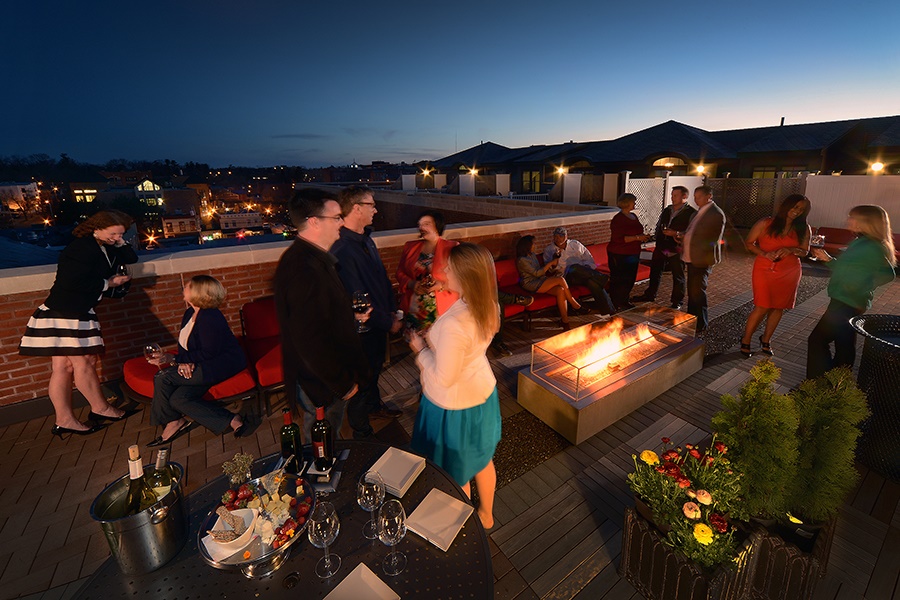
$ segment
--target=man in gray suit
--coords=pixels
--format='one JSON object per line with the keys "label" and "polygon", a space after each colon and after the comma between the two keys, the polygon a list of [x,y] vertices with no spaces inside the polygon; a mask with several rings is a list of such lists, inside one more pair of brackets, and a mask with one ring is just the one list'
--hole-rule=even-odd
{"label": "man in gray suit", "polygon": [[713,266],[721,261],[721,250],[725,221],[725,214],[712,200],[712,189],[705,185],[696,188],[694,192],[694,200],[699,209],[684,234],[682,260],[687,266],[687,279],[688,313],[697,316],[697,333],[703,332],[708,326],[708,313],[707,290],[708,278]]}

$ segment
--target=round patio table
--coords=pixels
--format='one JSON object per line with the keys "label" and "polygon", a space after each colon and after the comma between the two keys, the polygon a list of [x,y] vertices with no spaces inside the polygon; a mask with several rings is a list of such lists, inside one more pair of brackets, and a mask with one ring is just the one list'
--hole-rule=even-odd
{"label": "round patio table", "polygon": [[[406,569],[397,576],[387,576],[380,565],[390,549],[377,540],[366,540],[361,530],[371,515],[359,507],[356,500],[356,484],[360,474],[369,468],[390,447],[383,444],[353,441],[337,441],[336,450],[350,449],[349,455],[339,468],[342,474],[336,491],[318,498],[333,503],[339,514],[341,525],[339,536],[329,549],[343,558],[339,572],[330,579],[320,579],[314,572],[316,563],[324,553],[304,539],[293,543],[290,556],[278,571],[264,578],[248,579],[238,571],[219,570],[205,563],[198,551],[198,528],[229,486],[224,474],[187,496],[190,530],[186,544],[179,554],[160,569],[145,575],[124,575],[111,556],[76,593],[74,598],[87,599],[146,598],[156,600],[177,600],[213,598],[265,598],[322,599],[360,564],[364,563],[402,598],[485,598],[493,598],[493,576],[490,550],[485,532],[476,513],[471,515],[446,553],[409,530],[397,548],[409,558]],[[467,501],[462,490],[445,471],[429,462],[401,500],[408,516],[434,487],[455,498]],[[255,478],[270,471],[281,456],[276,454],[257,460],[251,469]]]}

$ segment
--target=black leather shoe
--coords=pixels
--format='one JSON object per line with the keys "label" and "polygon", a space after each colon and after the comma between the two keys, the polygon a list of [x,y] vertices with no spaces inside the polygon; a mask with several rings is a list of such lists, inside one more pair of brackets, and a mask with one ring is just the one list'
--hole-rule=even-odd
{"label": "black leather shoe", "polygon": [[126,409],[124,414],[118,417],[115,417],[100,415],[91,411],[89,412],[88,419],[97,423],[101,423],[104,421],[117,422],[122,421],[142,411],[139,409]]}
{"label": "black leather shoe", "polygon": [[655,301],[655,297],[652,297],[645,294],[635,296],[631,298],[631,302],[651,302]]}
{"label": "black leather shoe", "polygon": [[670,305],[670,308],[674,310],[682,310],[683,305],[680,303],[674,303]]}
{"label": "black leather shoe", "polygon": [[186,421],[169,439],[163,439],[161,435],[156,438],[147,444],[147,447],[155,447],[169,444],[175,441],[175,440],[191,430],[195,425],[195,423],[191,421]]}
{"label": "black leather shoe", "polygon": [[85,430],[72,429],[54,425],[51,429],[51,435],[58,437],[62,440],[67,438],[63,436],[79,435],[83,436],[92,434],[104,428],[104,426],[98,424]]}
{"label": "black leather shoe", "polygon": [[515,303],[524,306],[529,306],[534,303],[534,299],[532,296],[520,295],[515,295]]}
{"label": "black leather shoe", "polygon": [[371,417],[372,416],[383,418],[392,418],[390,419],[398,418],[404,413],[400,410],[392,409],[383,404],[379,408],[370,412]]}

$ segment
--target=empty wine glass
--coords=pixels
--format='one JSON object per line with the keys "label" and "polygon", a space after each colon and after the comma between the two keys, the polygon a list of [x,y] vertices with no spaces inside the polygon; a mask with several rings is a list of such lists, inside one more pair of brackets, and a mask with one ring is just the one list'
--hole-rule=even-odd
{"label": "empty wine glass", "polygon": [[407,529],[405,512],[399,500],[394,499],[384,503],[378,511],[377,526],[378,538],[386,545],[391,547],[391,552],[383,559],[383,570],[388,575],[395,576],[403,571],[407,563],[407,558],[405,554],[397,551],[396,547],[406,534]]}
{"label": "empty wine glass", "polygon": [[[364,510],[370,513],[378,509],[384,500],[385,494],[385,487],[383,479],[377,471],[372,470],[364,473],[361,475],[357,485],[357,498],[359,506]],[[372,540],[378,538],[377,534],[374,515],[364,526],[363,531],[365,538]]]}
{"label": "empty wine glass", "polygon": [[317,503],[313,510],[309,515],[307,525],[308,539],[313,546],[324,549],[324,557],[319,560],[316,565],[316,574],[322,578],[330,578],[339,570],[341,563],[341,557],[329,552],[329,545],[333,543],[337,537],[340,529],[340,524],[336,510],[330,502],[322,501]]}
{"label": "empty wine glass", "polygon": [[[368,293],[361,291],[355,291],[352,296],[352,306],[354,311],[358,314],[365,314],[371,307],[371,301]],[[364,333],[369,331],[369,327],[360,321],[357,321],[357,333]]]}
{"label": "empty wine glass", "polygon": [[163,353],[161,346],[157,343],[149,343],[143,346],[143,352],[145,357],[148,361],[153,360],[157,360],[162,357]]}

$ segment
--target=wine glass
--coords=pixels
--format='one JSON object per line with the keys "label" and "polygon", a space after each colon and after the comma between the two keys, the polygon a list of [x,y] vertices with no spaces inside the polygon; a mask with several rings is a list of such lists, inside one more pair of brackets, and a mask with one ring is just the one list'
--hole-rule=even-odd
{"label": "wine glass", "polygon": [[145,357],[148,361],[161,358],[163,354],[163,351],[161,347],[158,343],[149,343],[143,346],[143,352]]}
{"label": "wine glass", "polygon": [[116,270],[116,274],[119,275],[129,276],[130,272],[129,268],[127,264],[121,264],[117,266]]}
{"label": "wine glass", "polygon": [[335,541],[340,529],[340,524],[337,513],[332,503],[325,501],[317,502],[315,507],[309,515],[307,525],[308,539],[313,546],[324,549],[324,557],[317,562],[316,573],[320,578],[330,578],[339,570],[341,563],[341,557],[329,552],[328,546]]}
{"label": "wine glass", "polygon": [[[810,237],[810,248],[823,248],[825,244],[825,236],[817,234]],[[814,261],[818,260],[812,252],[809,255],[810,260]]]}
{"label": "wine glass", "polygon": [[378,512],[377,523],[378,538],[386,545],[391,547],[391,552],[383,559],[383,570],[387,575],[396,576],[406,568],[407,558],[405,554],[397,551],[396,546],[403,538],[407,531],[405,510],[399,500],[393,499],[382,505]]}
{"label": "wine glass", "polygon": [[[371,307],[371,301],[368,293],[363,291],[354,291],[352,297],[352,306],[354,311],[358,314],[365,314]],[[362,322],[357,320],[357,333],[365,333],[371,329]]]}
{"label": "wine glass", "polygon": [[[370,513],[378,509],[384,500],[385,494],[385,487],[383,479],[377,471],[372,470],[366,472],[361,475],[357,485],[357,500],[360,507],[364,510]],[[375,517],[369,519],[364,526],[363,532],[366,539],[374,540],[378,537],[375,522]]]}

